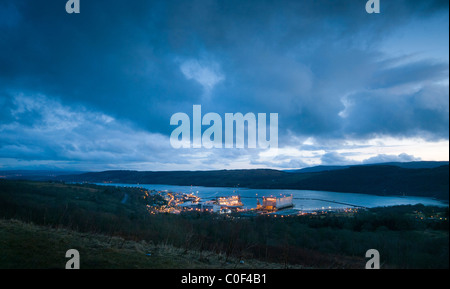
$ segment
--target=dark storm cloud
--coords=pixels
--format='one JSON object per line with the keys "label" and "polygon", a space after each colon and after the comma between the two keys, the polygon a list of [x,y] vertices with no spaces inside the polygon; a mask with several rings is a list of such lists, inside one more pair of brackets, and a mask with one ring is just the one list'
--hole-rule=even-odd
{"label": "dark storm cloud", "polygon": [[345,118],[344,127],[344,131],[367,136],[374,136],[377,134],[382,134],[402,137],[419,135],[429,139],[444,139],[448,138],[449,118],[449,107],[448,88],[440,85],[429,85],[411,92],[408,91],[400,93],[383,90],[369,91],[348,96],[347,100],[349,104],[347,110],[348,117]]}
{"label": "dark storm cloud", "polygon": [[382,163],[391,162],[403,162],[420,161],[421,159],[405,153],[400,154],[396,156],[397,155],[391,155],[381,154],[374,157],[369,158],[363,161],[364,164]]}
{"label": "dark storm cloud", "polygon": [[[5,156],[20,156],[21,151],[45,158],[72,158],[67,152],[98,152],[125,153],[130,147],[119,141],[113,147],[105,145],[99,135],[106,139],[120,130],[131,129],[168,136],[172,128],[169,124],[170,115],[177,112],[191,113],[193,104],[202,104],[203,112],[248,112],[279,113],[280,146],[296,144],[291,135],[325,139],[364,138],[375,135],[418,136],[434,139],[448,138],[448,64],[434,59],[411,60],[410,55],[392,56],[380,51],[379,44],[394,31],[408,23],[448,12],[448,1],[382,1],[382,15],[369,15],[364,11],[365,1],[202,1],[198,0],[188,1],[82,1],[80,14],[70,15],[64,12],[65,1],[48,1],[4,0],[0,5],[0,121],[5,132],[8,127],[15,124],[25,138],[21,144],[14,143],[14,133],[11,129],[0,137],[0,146],[12,149],[3,151]],[[52,138],[44,138],[33,130],[51,110],[41,105],[28,110],[26,117],[13,113],[21,102],[42,94],[41,102],[63,107],[79,117],[86,136],[75,130],[76,139],[54,129],[54,144],[65,137],[73,144],[50,145]],[[130,125],[106,127],[92,115],[103,115]],[[238,156],[220,151],[224,161]],[[58,120],[64,123],[77,121],[61,115]],[[160,148],[154,147],[152,154],[157,155]],[[108,158],[100,153],[99,158]]]}
{"label": "dark storm cloud", "polygon": [[[30,90],[61,98],[65,103],[80,102],[111,113],[140,123],[144,126],[156,131],[161,130],[162,118],[166,119],[168,113],[161,115],[165,105],[179,101],[182,95],[195,95],[190,84],[178,72],[176,65],[165,52],[163,32],[159,31],[151,15],[155,13],[144,0],[139,5],[123,2],[118,4],[99,2],[85,4],[83,13],[72,18],[61,7],[61,1],[13,1],[20,11],[22,20],[12,28],[2,29],[1,60],[4,87],[16,90]],[[143,22],[148,16],[150,21]]]}
{"label": "dark storm cloud", "polygon": [[93,170],[101,167],[118,168],[135,168],[140,163],[157,163],[163,160],[168,163],[177,164],[185,164],[187,160],[177,157],[173,150],[168,149],[164,144],[168,141],[166,137],[159,134],[148,133],[124,121],[118,121],[108,115],[79,106],[65,106],[56,101],[41,95],[26,95],[20,94],[15,96],[9,110],[12,121],[1,123],[0,128],[1,135],[0,152],[1,167],[12,159],[25,161],[32,160],[34,165],[47,161],[51,162],[56,161],[65,164],[72,163],[72,166],[84,163],[83,170]]}

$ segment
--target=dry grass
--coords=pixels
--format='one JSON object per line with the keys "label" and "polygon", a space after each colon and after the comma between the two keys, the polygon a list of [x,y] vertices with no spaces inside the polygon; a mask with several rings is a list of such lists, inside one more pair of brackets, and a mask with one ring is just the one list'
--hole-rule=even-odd
{"label": "dry grass", "polygon": [[[157,245],[144,241],[136,242],[117,237],[97,234],[81,233],[64,229],[58,229],[26,223],[16,220],[0,220],[0,246],[1,250],[0,263],[0,269],[13,268],[26,269],[30,268],[47,269],[64,269],[68,260],[65,256],[66,251],[70,249],[77,249],[80,254],[81,268],[92,269],[218,269],[280,269],[285,268],[285,264],[269,263],[251,259],[241,260],[234,258],[226,258],[225,254],[218,254],[211,252],[189,251],[174,247],[169,244],[161,244]],[[301,266],[289,266],[289,268],[304,268]]]}

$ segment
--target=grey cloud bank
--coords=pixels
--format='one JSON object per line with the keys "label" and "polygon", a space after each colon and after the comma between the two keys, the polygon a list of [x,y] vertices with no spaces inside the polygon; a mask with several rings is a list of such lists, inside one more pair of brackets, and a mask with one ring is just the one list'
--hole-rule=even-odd
{"label": "grey cloud bank", "polygon": [[[355,161],[351,154],[339,152],[346,140],[363,143],[375,138],[411,138],[448,145],[449,131],[448,58],[440,51],[448,51],[448,1],[381,1],[382,13],[375,15],[365,13],[365,1],[112,1],[106,5],[104,1],[83,1],[81,14],[67,14],[61,1],[45,1],[3,0],[0,5],[0,168],[45,166],[90,169],[128,168],[152,170],[186,168],[197,169],[269,166],[274,167],[296,167],[322,163],[357,162],[386,154],[404,160],[402,153],[414,159],[425,158],[416,151],[388,152],[376,149]],[[177,112],[191,113],[193,104],[201,104],[203,109],[221,114],[229,112],[279,113],[279,156],[243,149],[226,152],[222,150],[172,150],[169,141],[171,131],[170,116]],[[428,37],[429,51],[419,35],[408,48],[382,45],[396,35],[411,33],[410,28],[422,24],[434,28]],[[446,47],[439,51],[433,48],[447,38]],[[312,145],[306,141],[311,138],[315,139]]]}

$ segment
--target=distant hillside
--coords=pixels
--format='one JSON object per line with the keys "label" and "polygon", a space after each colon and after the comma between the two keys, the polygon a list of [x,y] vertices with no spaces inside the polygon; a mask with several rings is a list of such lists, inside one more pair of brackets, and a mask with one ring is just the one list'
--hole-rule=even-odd
{"label": "distant hillside", "polygon": [[258,189],[283,189],[316,190],[384,195],[395,195],[426,196],[449,200],[449,164],[441,166],[429,168],[407,168],[391,165],[375,165],[353,166],[344,169],[314,172],[296,173],[265,169],[251,170],[188,171],[153,172],[127,171],[110,171],[72,175],[56,176],[54,180],[70,182],[86,182],[97,183],[106,182],[136,184],[158,184],[217,187],[242,187]]}
{"label": "distant hillside", "polygon": [[449,165],[449,161],[414,161],[412,162],[390,162],[378,164],[379,165],[387,165],[396,166],[404,168],[416,169],[427,168],[436,168],[442,166]]}
{"label": "distant hillside", "polygon": [[325,171],[337,170],[349,168],[351,166],[330,166],[318,165],[320,166],[306,167],[308,168],[289,170],[285,170],[285,172],[298,173],[299,173],[320,172]]}
{"label": "distant hillside", "polygon": [[412,162],[391,162],[372,164],[357,165],[349,166],[351,165],[335,166],[326,166],[322,165],[304,168],[302,169],[284,170],[287,172],[305,173],[310,172],[318,172],[344,169],[355,166],[363,166],[384,165],[395,166],[403,168],[417,169],[424,168],[435,168],[440,166],[449,165],[449,161],[416,161]]}
{"label": "distant hillside", "polygon": [[69,171],[47,170],[0,170],[0,179],[4,179],[27,180],[35,180],[50,179],[58,176],[65,175],[71,175],[85,173],[81,171]]}

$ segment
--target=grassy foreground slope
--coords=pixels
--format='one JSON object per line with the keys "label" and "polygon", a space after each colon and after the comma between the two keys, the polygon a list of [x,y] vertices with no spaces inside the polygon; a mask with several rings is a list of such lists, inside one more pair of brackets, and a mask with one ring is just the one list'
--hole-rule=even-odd
{"label": "grassy foreground slope", "polygon": [[[227,258],[225,254],[212,252],[187,250],[163,244],[156,245],[152,242],[142,240],[138,242],[119,237],[90,233],[82,233],[61,228],[57,229],[46,226],[40,226],[16,220],[0,220],[0,248],[2,248],[0,258],[0,269],[64,269],[69,258],[65,258],[66,250],[76,248],[80,254],[80,269],[181,269],[267,269],[286,268],[286,264],[272,263],[247,258],[244,262],[237,258]],[[300,265],[289,265],[288,268],[304,268]]]}
{"label": "grassy foreground slope", "polygon": [[221,268],[228,266],[263,268],[307,267],[312,268],[364,268],[366,251],[373,248],[380,251],[383,268],[449,268],[448,208],[426,207],[422,205],[372,209],[351,215],[310,215],[285,218],[262,217],[240,218],[236,216],[226,217],[208,213],[164,214],[151,215],[146,211],[147,205],[157,206],[165,204],[163,199],[137,188],[124,188],[56,183],[0,180],[0,257],[0,268],[62,268],[66,261],[65,252],[70,249],[76,249],[80,251],[84,268]]}

